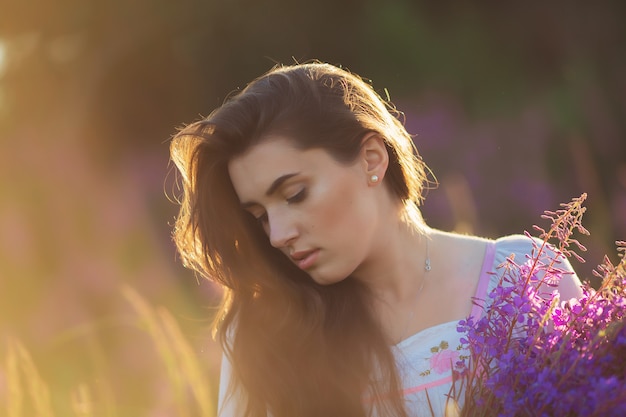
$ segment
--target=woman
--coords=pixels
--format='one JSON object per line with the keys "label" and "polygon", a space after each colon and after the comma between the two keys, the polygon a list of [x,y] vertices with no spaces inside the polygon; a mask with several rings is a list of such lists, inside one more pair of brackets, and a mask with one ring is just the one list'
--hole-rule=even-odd
{"label": "woman", "polygon": [[[472,298],[484,299],[487,289],[496,283],[490,272],[512,253],[522,257],[532,249],[530,240],[520,235],[493,240],[444,232],[428,228],[419,211],[427,169],[393,108],[357,76],[329,64],[314,63],[275,68],[257,79],[206,118],[183,128],[173,139],[171,156],[181,173],[183,196],[174,236],[185,263],[224,288],[224,300],[215,325],[225,353],[221,376],[219,416],[392,416],[443,415],[452,382],[452,365],[464,352],[459,349],[456,321],[480,313]],[[564,277],[559,289],[566,298],[579,295],[579,280],[573,275]]]}

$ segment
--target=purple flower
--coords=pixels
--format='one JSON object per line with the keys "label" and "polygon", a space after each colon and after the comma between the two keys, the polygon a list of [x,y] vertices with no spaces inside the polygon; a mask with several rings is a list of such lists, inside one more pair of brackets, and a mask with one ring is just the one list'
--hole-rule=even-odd
{"label": "purple flower", "polygon": [[[575,230],[586,232],[579,222],[585,209],[581,206],[584,196],[563,206],[562,210],[547,212],[545,217],[552,220],[552,227],[547,231],[539,228],[544,245],[533,240],[533,253],[520,265],[509,259],[500,272],[500,284],[488,295],[483,316],[478,320],[469,318],[458,323],[457,330],[462,334],[461,343],[471,351],[470,359],[457,361],[455,375],[465,381],[462,416],[609,416],[626,415],[626,259],[622,258],[618,265],[613,265],[607,258],[597,271],[604,281],[597,291],[585,285],[581,299],[559,301],[554,290],[564,273],[559,267],[565,254],[576,257],[570,246],[582,247],[570,234]],[[544,243],[554,236],[558,242],[554,251]],[[626,243],[618,241],[618,251],[626,253]]]}

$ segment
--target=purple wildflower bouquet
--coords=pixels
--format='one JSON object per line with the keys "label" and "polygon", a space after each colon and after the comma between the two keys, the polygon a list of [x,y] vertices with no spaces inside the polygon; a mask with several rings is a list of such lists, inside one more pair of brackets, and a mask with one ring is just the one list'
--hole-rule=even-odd
{"label": "purple wildflower bouquet", "polygon": [[583,283],[583,295],[580,299],[560,300],[555,290],[561,277],[568,272],[558,267],[566,255],[583,261],[577,252],[586,250],[573,236],[574,232],[589,234],[581,223],[585,194],[554,212],[545,212],[544,218],[551,220],[552,226],[547,230],[535,227],[540,233],[540,239],[533,239],[533,252],[523,260],[510,258],[499,268],[500,283],[488,296],[483,317],[477,320],[470,318],[459,322],[458,331],[464,334],[462,342],[471,352],[470,356],[456,363],[455,379],[462,388],[459,401],[463,406],[459,414],[465,416],[626,416],[626,256],[626,242],[616,242],[620,261],[615,266],[607,256],[595,272],[602,281],[597,291],[587,283]]}

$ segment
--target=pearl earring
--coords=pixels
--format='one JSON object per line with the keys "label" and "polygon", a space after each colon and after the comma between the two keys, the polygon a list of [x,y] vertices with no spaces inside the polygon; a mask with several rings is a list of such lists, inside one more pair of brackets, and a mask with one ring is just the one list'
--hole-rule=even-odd
{"label": "pearl earring", "polygon": [[379,178],[378,176],[374,174],[375,175],[371,175],[370,179],[372,183],[374,183],[378,182]]}

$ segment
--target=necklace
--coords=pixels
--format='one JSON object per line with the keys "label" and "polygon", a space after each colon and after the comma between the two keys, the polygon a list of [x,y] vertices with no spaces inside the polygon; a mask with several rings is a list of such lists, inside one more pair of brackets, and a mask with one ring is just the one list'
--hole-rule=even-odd
{"label": "necklace", "polygon": [[[429,236],[425,236],[426,246],[425,255],[424,268],[425,272],[429,272],[431,269],[431,263],[429,251],[429,241],[430,237]],[[425,279],[425,276],[422,280],[422,286]]]}
{"label": "necklace", "polygon": [[[431,264],[429,249],[429,241],[430,237],[428,235],[424,235],[426,248],[425,249],[424,272],[419,288],[415,296],[415,300],[418,299],[424,287],[427,275],[432,269]],[[415,311],[415,304],[411,309],[406,323],[403,331],[398,342],[398,343],[405,339],[408,335],[407,334],[409,326],[413,319]]]}

